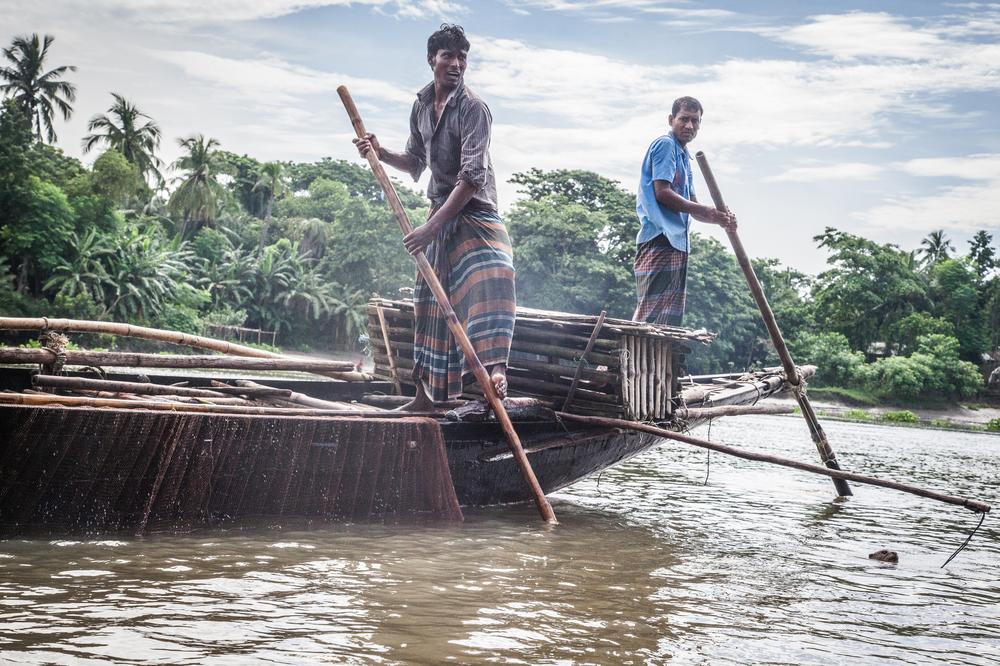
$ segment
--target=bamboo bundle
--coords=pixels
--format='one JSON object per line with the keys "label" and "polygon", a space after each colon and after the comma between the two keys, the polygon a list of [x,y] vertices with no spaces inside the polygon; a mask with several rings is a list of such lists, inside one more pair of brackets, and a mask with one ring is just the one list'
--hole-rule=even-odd
{"label": "bamboo bundle", "polygon": [[[642,420],[661,420],[670,417],[673,394],[673,366],[696,343],[709,343],[715,336],[706,332],[606,317],[570,314],[518,307],[507,378],[511,395],[539,398],[562,407],[570,397],[569,412]],[[412,387],[413,353],[413,301],[373,298],[368,305],[370,340],[376,377]],[[482,394],[476,386],[466,386],[466,397],[477,397]]]}
{"label": "bamboo bundle", "polygon": [[[329,376],[350,381],[360,381],[366,379],[365,374],[354,371],[354,363],[313,359],[285,358],[254,358],[218,355],[167,355],[140,353],[84,351],[67,350],[63,353],[65,365],[78,365],[132,367],[222,369],[236,369],[266,371],[321,371]],[[50,349],[0,348],[0,363],[53,365],[57,359],[57,354]]]}

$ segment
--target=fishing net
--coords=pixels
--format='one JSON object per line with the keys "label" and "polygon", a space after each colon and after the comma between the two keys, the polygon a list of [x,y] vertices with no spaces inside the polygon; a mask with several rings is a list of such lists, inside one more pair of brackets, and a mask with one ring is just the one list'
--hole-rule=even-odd
{"label": "fishing net", "polygon": [[277,417],[67,408],[5,407],[0,410],[0,532],[8,534],[39,528],[97,531],[129,530],[137,533],[231,523],[256,518],[313,518],[325,521],[357,521],[462,520],[462,516],[452,482],[441,429],[434,420],[425,418],[329,418]]}

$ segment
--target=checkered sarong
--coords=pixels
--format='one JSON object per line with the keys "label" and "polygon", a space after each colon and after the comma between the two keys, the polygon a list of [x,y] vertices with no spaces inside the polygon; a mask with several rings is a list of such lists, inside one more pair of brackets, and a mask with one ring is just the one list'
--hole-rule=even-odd
{"label": "checkered sarong", "polygon": [[[504,223],[495,212],[467,212],[446,224],[438,236],[426,249],[427,258],[449,296],[453,309],[466,332],[481,362],[487,369],[494,364],[507,364],[514,329],[516,302],[512,248]],[[462,392],[464,375],[472,371],[466,366],[463,352],[449,330],[447,322],[426,282],[418,273],[414,297],[415,326],[413,382],[424,381],[430,397],[437,402],[458,398]]]}
{"label": "checkered sarong", "polygon": [[674,249],[664,235],[660,234],[650,240],[639,245],[634,265],[637,288],[638,301],[633,321],[680,326],[685,307],[688,253]]}

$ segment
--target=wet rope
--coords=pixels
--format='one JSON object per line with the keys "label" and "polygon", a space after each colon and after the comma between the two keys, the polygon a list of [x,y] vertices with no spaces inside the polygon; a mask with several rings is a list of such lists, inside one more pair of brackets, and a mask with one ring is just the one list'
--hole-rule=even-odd
{"label": "wet rope", "polygon": [[[56,331],[45,329],[39,336],[39,342],[43,348],[47,349],[55,354],[55,361],[47,371],[51,374],[55,375],[60,373],[66,361],[66,348],[69,343],[68,337]],[[47,318],[45,321],[47,325]]]}
{"label": "wet rope", "polygon": [[979,522],[963,543],[958,548],[942,565],[941,568],[943,568],[949,564],[952,560],[956,558],[959,553],[963,551],[982,525],[986,517],[986,513],[981,513],[981,517]]}
{"label": "wet rope", "polygon": [[[710,470],[711,450],[710,449],[706,451],[706,472],[704,481],[702,486],[707,486],[708,480],[709,480]],[[711,430],[714,419],[709,419],[707,435],[706,439],[711,441]]]}

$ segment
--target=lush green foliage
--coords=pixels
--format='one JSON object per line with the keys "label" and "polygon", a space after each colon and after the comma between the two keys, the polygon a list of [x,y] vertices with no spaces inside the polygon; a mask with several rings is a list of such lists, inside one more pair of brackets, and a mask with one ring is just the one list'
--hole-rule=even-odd
{"label": "lush green foliage", "polygon": [[892,423],[919,423],[919,417],[911,411],[907,410],[903,410],[901,411],[895,411],[887,412],[881,416],[881,420]]}
{"label": "lush green foliage", "polygon": [[874,393],[882,398],[898,400],[914,399],[920,396],[935,396],[953,398],[973,396],[982,387],[982,378],[976,365],[959,359],[959,342],[953,337],[940,334],[930,334],[918,338],[916,351],[909,356],[895,356],[884,358],[861,368],[857,378]]}
{"label": "lush green foliage", "polygon": [[789,339],[788,346],[793,358],[800,364],[812,364],[817,366],[817,373],[811,381],[820,386],[837,385],[846,386],[855,383],[865,363],[865,358],[862,352],[852,350],[848,340],[843,334],[834,332],[818,332],[803,331],[796,336]]}

